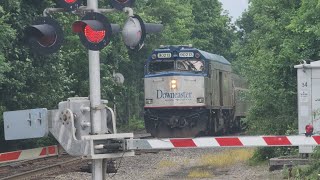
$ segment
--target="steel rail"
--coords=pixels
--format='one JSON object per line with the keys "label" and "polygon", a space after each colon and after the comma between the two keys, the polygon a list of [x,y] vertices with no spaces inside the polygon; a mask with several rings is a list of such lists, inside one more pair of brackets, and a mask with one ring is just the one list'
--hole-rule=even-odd
{"label": "steel rail", "polygon": [[34,159],[29,159],[17,161],[8,162],[4,163],[0,163],[0,170],[3,167],[10,166],[14,166],[19,165],[25,163],[27,163],[35,161],[35,162],[44,161],[50,159],[56,158],[62,155],[60,154],[56,154],[58,155],[55,155],[43,157],[38,158]]}
{"label": "steel rail", "polygon": [[73,162],[78,161],[82,159],[79,157],[78,157],[67,161],[59,163],[52,165],[47,166],[42,168],[40,168],[33,170],[25,172],[10,176],[2,178],[0,180],[19,180],[33,177],[38,175],[39,174],[46,174],[44,173],[48,171],[57,168],[62,168],[62,166],[71,163],[75,163]]}

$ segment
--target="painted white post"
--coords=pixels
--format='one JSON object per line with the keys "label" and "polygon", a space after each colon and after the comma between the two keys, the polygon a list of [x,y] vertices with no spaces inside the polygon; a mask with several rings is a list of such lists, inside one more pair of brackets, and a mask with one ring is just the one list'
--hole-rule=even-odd
{"label": "painted white post", "polygon": [[[100,110],[101,102],[101,96],[100,73],[100,52],[98,51],[93,51],[89,50],[89,74],[90,92],[91,114],[91,130],[92,134],[102,134],[101,129],[102,131],[101,124],[101,108]],[[105,180],[106,168],[105,170],[106,166],[103,163],[103,159],[99,159],[95,160],[92,160],[92,179],[95,180]],[[98,0],[87,0],[87,8],[92,10],[96,12],[98,11]]]}

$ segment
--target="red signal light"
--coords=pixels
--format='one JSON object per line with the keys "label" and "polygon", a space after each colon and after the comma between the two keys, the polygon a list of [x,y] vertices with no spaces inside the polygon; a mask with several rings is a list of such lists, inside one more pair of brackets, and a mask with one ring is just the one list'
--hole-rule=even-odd
{"label": "red signal light", "polygon": [[95,51],[99,51],[105,47],[109,44],[113,29],[107,18],[103,15],[99,13],[93,12],[88,12],[82,19],[82,20],[74,22],[72,26],[73,32],[78,33],[79,36],[82,43],[87,49]]}
{"label": "red signal light", "polygon": [[56,42],[57,36],[55,33],[53,36],[47,36],[49,37],[45,36],[41,37],[38,42],[39,42],[40,45],[44,47],[49,47],[51,46]]}
{"label": "red signal light", "polygon": [[70,4],[74,3],[78,0],[66,0],[64,1]]}
{"label": "red signal light", "polygon": [[86,25],[85,30],[84,28],[84,33],[89,42],[94,43],[98,43],[104,40],[106,34],[106,30],[96,31],[92,29],[89,25]]}
{"label": "red signal light", "polygon": [[68,11],[73,11],[79,8],[81,4],[81,1],[79,0],[56,0],[58,5],[62,8],[63,8]]}
{"label": "red signal light", "polygon": [[78,0],[65,0],[66,3],[71,4],[76,2]]}
{"label": "red signal light", "polygon": [[63,36],[63,32],[62,28],[57,21],[49,17],[41,17],[32,23],[34,24],[26,27],[24,31],[25,33],[25,38],[28,44],[33,52],[39,54],[44,55],[53,53],[59,50],[62,45],[64,37]]}

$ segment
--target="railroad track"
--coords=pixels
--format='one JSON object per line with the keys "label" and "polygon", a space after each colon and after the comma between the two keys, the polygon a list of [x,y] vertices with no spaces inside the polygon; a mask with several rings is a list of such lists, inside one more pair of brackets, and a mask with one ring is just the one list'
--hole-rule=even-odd
{"label": "railroad track", "polygon": [[[86,172],[90,172],[90,166],[87,166],[90,164],[90,160],[82,160],[81,157],[72,157],[68,155],[59,155],[61,156],[56,156],[39,159],[29,160],[17,162],[0,165],[0,180],[5,180],[26,179],[30,180],[31,179],[40,179],[51,178],[56,175],[66,173],[68,172],[83,171],[84,168]],[[137,150],[136,155],[148,154],[149,153],[155,154],[160,152],[162,150]],[[147,138],[151,138],[151,134],[140,134],[136,138],[140,138],[144,139]]]}
{"label": "railroad track", "polygon": [[[61,156],[49,157],[43,159],[32,160],[19,162],[11,163],[0,166],[0,180],[15,179],[30,179],[49,176],[54,177],[53,174],[55,175],[75,171],[80,171],[82,167],[87,167],[90,161],[91,160],[82,160],[81,157],[72,157],[68,155],[59,155]],[[164,150],[154,149],[149,150],[136,150],[135,153],[136,155],[149,154],[156,154],[162,151],[171,151],[171,149]],[[146,133],[140,133],[134,135],[135,138],[144,139],[151,139],[153,138],[150,134]],[[232,136],[239,135],[239,133],[233,133],[228,136]],[[75,164],[77,165],[70,165]]]}
{"label": "railroad track", "polygon": [[15,174],[16,174],[22,171],[27,171],[29,167],[33,165],[37,167],[41,166],[42,163],[49,160],[56,161],[57,158],[58,160],[58,155],[54,156],[39,159],[25,160],[15,162],[11,162],[5,163],[0,164],[0,179],[4,178],[4,177],[14,173]]}
{"label": "railroad track", "polygon": [[25,166],[29,164],[40,164],[45,161],[58,159],[59,157],[63,157],[63,155],[56,155],[54,156],[50,156],[42,158],[36,159],[24,160],[12,162],[2,163],[0,165],[0,179],[2,174],[7,170],[11,168],[21,167]]}
{"label": "railroad track", "polygon": [[77,162],[81,161],[81,158],[77,157],[66,161],[51,165],[36,169],[28,171],[13,175],[2,178],[0,180],[13,180],[30,179],[35,178],[40,176],[49,172],[52,173],[60,170],[70,164],[79,163]]}
{"label": "railroad track", "polygon": [[[77,167],[75,170],[75,167],[81,163],[78,162],[83,160],[79,157],[72,157],[68,155],[59,155],[59,156],[43,158],[44,159],[38,159],[23,161],[12,163],[3,164],[0,168],[0,180],[13,179],[33,179],[31,178],[42,176],[40,175],[51,174],[57,172],[64,172],[68,169],[73,168],[72,170],[75,171],[81,168]],[[71,165],[69,164],[74,164],[73,163],[77,165]]]}

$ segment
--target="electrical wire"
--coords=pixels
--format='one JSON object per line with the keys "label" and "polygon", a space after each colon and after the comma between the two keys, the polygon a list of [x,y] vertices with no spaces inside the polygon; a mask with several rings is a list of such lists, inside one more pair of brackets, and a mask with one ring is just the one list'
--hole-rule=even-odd
{"label": "electrical wire", "polygon": [[109,178],[113,178],[117,173],[121,166],[122,162],[122,161],[124,158],[125,153],[124,151],[120,159],[118,166],[116,167],[116,171],[111,177],[108,173]]}

